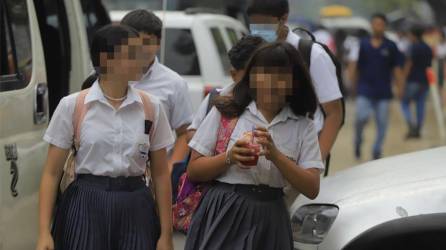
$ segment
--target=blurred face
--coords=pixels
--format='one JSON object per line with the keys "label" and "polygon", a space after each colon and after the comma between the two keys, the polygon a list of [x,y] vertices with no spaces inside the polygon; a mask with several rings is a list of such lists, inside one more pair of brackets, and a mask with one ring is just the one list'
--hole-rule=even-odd
{"label": "blurred face", "polygon": [[100,63],[102,68],[106,68],[108,76],[122,82],[135,81],[140,80],[144,72],[144,61],[141,56],[143,47],[142,44],[142,39],[138,38],[129,38],[126,42],[121,45],[115,47],[113,53],[101,53]]}
{"label": "blurred face", "polygon": [[253,67],[250,73],[250,88],[256,90],[256,103],[264,108],[264,109],[276,111],[281,109],[286,103],[286,97],[292,95],[293,78],[292,71],[291,67]]}
{"label": "blurred face", "polygon": [[373,31],[374,36],[383,36],[386,30],[387,26],[385,21],[381,18],[378,18],[376,17],[372,19],[371,23],[372,29],[372,33]]}
{"label": "blurred face", "polygon": [[148,68],[155,58],[160,48],[160,43],[159,38],[154,35],[144,33],[140,33],[140,37],[142,40],[143,46],[142,55],[141,55],[145,61],[146,66],[148,70]]}

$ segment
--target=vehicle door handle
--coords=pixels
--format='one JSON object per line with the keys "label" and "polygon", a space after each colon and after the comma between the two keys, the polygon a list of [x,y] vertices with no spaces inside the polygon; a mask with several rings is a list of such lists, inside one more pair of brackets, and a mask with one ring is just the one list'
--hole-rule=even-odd
{"label": "vehicle door handle", "polygon": [[48,92],[47,85],[44,83],[38,83],[35,90],[34,112],[34,122],[36,125],[45,124],[48,120],[48,113],[47,102]]}
{"label": "vehicle door handle", "polygon": [[10,173],[12,176],[10,187],[11,194],[14,198],[18,196],[18,192],[16,188],[18,181],[19,173],[17,163],[18,157],[17,148],[16,144],[8,144],[6,145],[5,146],[5,152],[6,160],[11,163],[10,168]]}

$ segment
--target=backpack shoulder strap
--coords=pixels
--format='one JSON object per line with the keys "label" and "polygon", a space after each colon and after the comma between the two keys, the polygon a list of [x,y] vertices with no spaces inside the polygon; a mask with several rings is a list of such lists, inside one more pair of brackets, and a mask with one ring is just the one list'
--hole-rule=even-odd
{"label": "backpack shoulder strap", "polygon": [[312,49],[314,42],[311,40],[305,39],[301,39],[299,40],[298,49],[301,54],[304,61],[307,65],[308,68],[310,68],[311,64],[311,55]]}
{"label": "backpack shoulder strap", "polygon": [[77,97],[76,98],[76,102],[72,120],[73,122],[73,143],[76,150],[78,149],[80,141],[80,135],[81,125],[85,117],[86,113],[88,109],[87,105],[85,103],[85,99],[89,91],[89,89],[85,89],[85,90],[80,91]]}
{"label": "backpack shoulder strap", "polygon": [[154,134],[152,133],[154,128],[153,124],[155,116],[155,113],[153,104],[148,95],[141,90],[137,90],[138,94],[139,94],[143,104],[143,107],[146,121],[150,121],[152,124],[150,127],[149,135],[151,136]]}
{"label": "backpack shoulder strap", "polygon": [[220,93],[219,92],[215,87],[214,90],[213,88],[209,95],[209,100],[206,112],[206,114],[208,114],[214,105],[214,103],[213,103],[216,97],[219,96]]}

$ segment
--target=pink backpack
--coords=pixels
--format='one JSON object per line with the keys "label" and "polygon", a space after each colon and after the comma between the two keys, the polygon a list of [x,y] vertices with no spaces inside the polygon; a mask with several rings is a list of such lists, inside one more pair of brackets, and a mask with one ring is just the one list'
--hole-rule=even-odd
{"label": "pink backpack", "polygon": [[[88,105],[85,104],[85,99],[90,89],[86,89],[81,91],[77,97],[72,121],[73,121],[73,143],[72,148],[64,166],[64,172],[60,184],[60,189],[62,194],[66,189],[76,178],[75,173],[75,158],[80,145],[80,136],[81,126],[86,114],[88,110]],[[148,95],[140,90],[136,90],[141,98],[143,105],[145,116],[145,120],[154,121],[154,112],[153,105]],[[146,167],[146,177],[150,178],[150,170]],[[150,138],[152,137],[153,125],[150,130]]]}
{"label": "pink backpack", "polygon": [[[176,230],[186,233],[189,229],[193,214],[196,210],[202,198],[205,194],[209,186],[209,183],[195,183],[189,180],[186,171],[180,178],[178,189],[178,194],[176,202],[173,206],[173,225]],[[222,116],[218,132],[215,153],[216,155],[226,151],[232,133],[237,123],[238,118],[230,119]]]}

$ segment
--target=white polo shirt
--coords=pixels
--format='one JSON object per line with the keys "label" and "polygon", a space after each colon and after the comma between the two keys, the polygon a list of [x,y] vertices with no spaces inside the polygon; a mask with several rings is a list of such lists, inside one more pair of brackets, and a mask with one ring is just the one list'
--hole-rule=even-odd
{"label": "white polo shirt", "polygon": [[[90,89],[85,99],[85,104],[90,106],[81,125],[79,152],[76,157],[76,173],[115,177],[120,176],[139,176],[145,173],[147,155],[149,151],[154,151],[164,148],[173,143],[174,138],[165,113],[159,100],[154,95],[149,95],[154,107],[154,119],[153,124],[154,128],[150,140],[149,135],[144,133],[144,124],[145,116],[141,98],[132,87],[129,87],[127,97],[117,110],[107,101],[97,81],[96,81]],[[43,139],[53,145],[63,149],[71,148],[73,136],[73,124],[72,120],[78,92],[62,99],[56,109]]]}
{"label": "white polo shirt", "polygon": [[188,125],[192,122],[193,114],[192,105],[189,94],[187,82],[179,75],[175,72],[159,62],[156,57],[154,62],[146,73],[139,82],[132,82],[134,87],[142,90],[156,96],[162,103],[170,124],[173,129],[177,129],[184,125]]}
{"label": "white polo shirt", "polygon": [[[188,130],[197,130],[200,125],[204,120],[206,117],[210,99],[210,95],[209,93],[201,103],[199,107],[194,116],[194,118],[191,124],[188,128]],[[234,83],[224,87],[223,89],[219,90],[219,95],[224,95],[222,96],[229,95],[232,91],[233,89],[236,84]]]}
{"label": "white polo shirt", "polygon": [[[318,44],[314,44],[311,53],[311,57],[310,74],[312,78],[313,84],[319,103],[324,104],[332,101],[337,100],[342,98],[342,94],[340,90],[336,74],[336,68],[332,61],[330,57],[322,47]],[[324,117],[322,112],[319,107],[316,112],[314,118],[315,125],[318,132],[322,130],[324,123]],[[300,40],[299,36],[291,31],[289,31],[286,41],[297,48]]]}
{"label": "white polo shirt", "polygon": [[[255,102],[251,102],[244,113],[240,117],[230,139],[228,150],[233,146],[238,139],[242,137],[243,133],[252,130],[253,126],[262,126],[267,128],[271,135],[278,149],[289,158],[296,162],[298,166],[306,169],[311,168],[324,169],[318,142],[318,136],[313,121],[305,117],[295,115],[287,105],[269,124],[256,106]],[[222,182],[233,184],[252,184],[256,185],[263,184],[273,187],[284,187],[287,183],[277,167],[263,156],[260,156],[257,166],[248,170],[242,169],[235,165],[230,166],[228,170],[216,179]],[[205,156],[213,156],[214,154],[221,114],[214,106],[196,132],[189,145],[192,149]]]}

